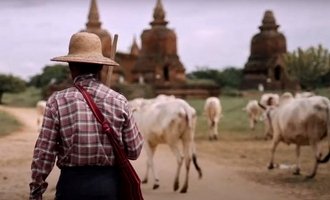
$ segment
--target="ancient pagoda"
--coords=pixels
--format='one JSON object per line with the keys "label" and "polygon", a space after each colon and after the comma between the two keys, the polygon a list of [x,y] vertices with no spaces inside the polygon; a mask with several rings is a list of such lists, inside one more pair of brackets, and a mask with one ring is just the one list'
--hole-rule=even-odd
{"label": "ancient pagoda", "polygon": [[[102,25],[101,21],[100,20],[98,8],[96,0],[91,0],[90,8],[88,16],[88,21],[86,24],[86,29],[82,30],[83,31],[93,33],[99,36],[101,40],[102,46],[102,51],[104,56],[110,58],[111,54],[112,42],[112,38],[110,34],[106,29],[102,29],[101,25]],[[118,82],[120,78],[120,74],[123,74],[122,69],[123,68],[117,67],[113,68],[113,73],[111,79],[111,83],[113,84]]]}
{"label": "ancient pagoda", "polygon": [[99,36],[101,40],[102,44],[102,51],[104,56],[109,57],[110,57],[111,50],[112,44],[112,38],[108,31],[104,29],[101,28],[101,23],[99,18],[99,14],[97,5],[96,0],[92,0],[90,6],[90,8],[88,16],[88,21],[86,24],[86,29],[82,30],[83,31],[93,33]]}
{"label": "ancient pagoda", "polygon": [[250,54],[248,61],[245,65],[243,72],[244,76],[243,77],[242,89],[256,89],[261,85],[265,87],[266,89],[275,90],[293,88],[294,84],[289,80],[287,75],[286,70],[285,64],[283,60],[283,55],[287,52],[286,41],[285,35],[278,31],[279,25],[276,24],[276,21],[272,11],[270,10],[265,11],[261,26],[259,26],[260,32],[253,36],[251,43]]}
{"label": "ancient pagoda", "polygon": [[145,29],[141,35],[142,46],[140,53],[136,62],[133,68],[133,82],[144,82],[149,84],[153,84],[180,83],[185,82],[185,69],[178,56],[177,52],[176,33],[171,29],[167,28],[168,23],[165,19],[165,12],[161,0],[157,0],[156,7],[154,8],[153,19],[150,23],[151,29]]}
{"label": "ancient pagoda", "polygon": [[136,38],[135,36],[133,39],[133,41],[131,47],[130,52],[126,53],[117,51],[116,56],[116,60],[120,65],[120,67],[118,67],[122,70],[118,73],[119,75],[118,83],[133,83],[134,81],[133,72],[133,68],[136,63],[137,60],[140,53],[140,49],[137,43]]}

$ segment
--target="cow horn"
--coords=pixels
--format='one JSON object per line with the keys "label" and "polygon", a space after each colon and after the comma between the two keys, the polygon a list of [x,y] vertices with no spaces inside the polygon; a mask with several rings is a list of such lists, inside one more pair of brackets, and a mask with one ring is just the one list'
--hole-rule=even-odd
{"label": "cow horn", "polygon": [[258,101],[258,105],[264,110],[266,110],[266,107],[259,102]]}
{"label": "cow horn", "polygon": [[323,159],[319,160],[321,159],[317,159],[317,162],[320,163],[327,163],[329,161],[330,157],[330,147],[329,149],[329,153],[327,155],[327,157],[326,155]]}

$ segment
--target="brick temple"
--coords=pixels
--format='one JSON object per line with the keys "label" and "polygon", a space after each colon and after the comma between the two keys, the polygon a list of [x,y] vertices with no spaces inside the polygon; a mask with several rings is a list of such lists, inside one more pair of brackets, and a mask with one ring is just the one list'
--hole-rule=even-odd
{"label": "brick temple", "polygon": [[295,89],[297,85],[289,79],[286,71],[286,67],[283,58],[284,54],[287,53],[286,39],[283,33],[278,31],[279,25],[277,25],[273,12],[270,10],[265,11],[261,26],[259,26],[260,32],[253,36],[252,41],[251,39],[250,55],[247,62],[244,67],[243,72],[243,80],[241,88],[244,89],[257,89],[259,85],[263,85],[265,89],[272,90]]}
{"label": "brick temple", "polygon": [[[143,30],[141,37],[142,44],[140,49],[135,38],[133,38],[131,49],[131,51],[127,53],[123,52],[117,52],[115,59],[121,66],[113,69],[113,74],[111,84],[115,89],[117,84],[121,83],[130,84],[136,84],[136,83],[152,85],[154,88],[156,94],[164,94],[175,95],[179,97],[186,97],[191,96],[198,97],[215,96],[219,95],[219,88],[213,85],[188,85],[186,82],[186,78],[185,69],[177,53],[177,37],[175,32],[167,27],[168,22],[165,18],[165,11],[163,6],[161,0],[157,0],[153,13],[153,19],[150,23],[151,28]],[[103,53],[105,57],[110,57],[112,41],[111,35],[106,30],[101,28],[101,24],[96,0],[92,0],[88,17],[88,21],[86,24],[86,29],[82,30],[97,34],[101,39],[103,47]]]}

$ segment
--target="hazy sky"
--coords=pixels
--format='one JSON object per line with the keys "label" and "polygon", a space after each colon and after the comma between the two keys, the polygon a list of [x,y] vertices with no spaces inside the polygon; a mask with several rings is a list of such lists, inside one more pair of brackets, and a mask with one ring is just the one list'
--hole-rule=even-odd
{"label": "hazy sky", "polygon": [[[288,51],[293,51],[299,47],[306,48],[320,44],[330,50],[330,1],[324,0],[162,0],[166,13],[166,18],[169,22],[168,27],[174,30],[177,35],[177,48],[180,59],[188,72],[195,70],[197,66],[207,66],[211,68],[220,69],[228,66],[243,67],[249,57],[251,37],[258,33],[264,13],[268,9],[273,11],[276,21],[280,26],[278,30],[286,35]],[[48,60],[53,57],[67,54],[69,40],[72,34],[85,28],[91,0],[0,0],[0,7],[0,73],[10,73],[26,79],[42,71],[44,65],[56,64]],[[150,28],[149,22],[152,21],[152,14],[157,0],[97,0],[102,28],[107,29],[110,33],[119,35],[117,51],[128,52],[134,36],[136,36],[140,46],[140,35],[144,29]]]}

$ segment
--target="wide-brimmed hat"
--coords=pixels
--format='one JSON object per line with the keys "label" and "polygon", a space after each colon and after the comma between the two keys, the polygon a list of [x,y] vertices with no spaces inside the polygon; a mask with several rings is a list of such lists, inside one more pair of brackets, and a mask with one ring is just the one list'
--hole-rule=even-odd
{"label": "wide-brimmed hat", "polygon": [[86,32],[80,32],[72,35],[69,46],[69,51],[68,55],[56,57],[51,59],[51,61],[68,62],[76,62],[87,63],[100,64],[114,66],[119,66],[119,64],[113,60],[107,57],[103,56],[102,51],[102,46],[100,38],[95,34]]}

